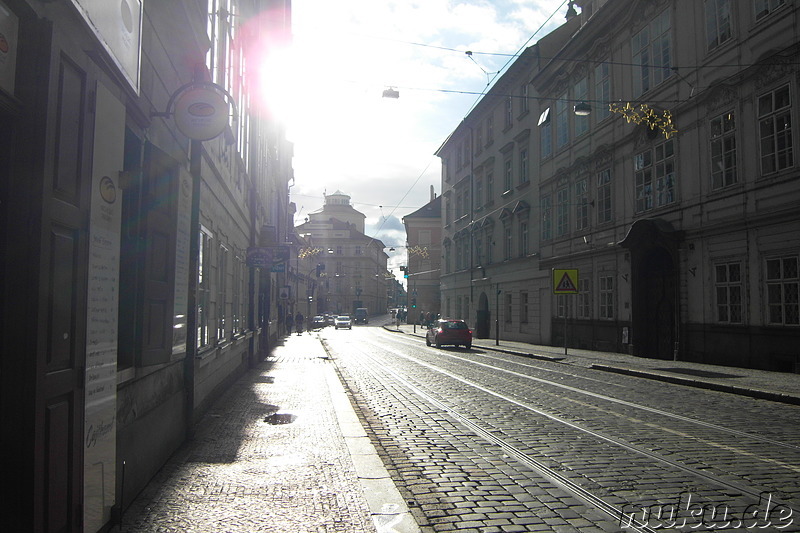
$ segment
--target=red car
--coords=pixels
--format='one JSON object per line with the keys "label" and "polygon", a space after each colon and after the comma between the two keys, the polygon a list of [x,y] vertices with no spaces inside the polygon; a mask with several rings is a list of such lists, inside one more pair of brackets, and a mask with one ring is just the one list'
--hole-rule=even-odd
{"label": "red car", "polygon": [[470,349],[472,344],[472,332],[463,320],[449,319],[441,319],[436,321],[433,325],[429,327],[426,333],[426,345],[430,347],[433,343],[438,349],[443,345],[452,345],[456,346],[463,345],[466,349]]}

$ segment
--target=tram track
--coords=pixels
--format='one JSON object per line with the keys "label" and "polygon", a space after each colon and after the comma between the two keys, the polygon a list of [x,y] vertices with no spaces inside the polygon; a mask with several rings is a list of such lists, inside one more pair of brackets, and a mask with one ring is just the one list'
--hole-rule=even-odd
{"label": "tram track", "polygon": [[[474,360],[438,350],[437,355],[489,369],[563,390],[636,409],[649,413],[692,424],[735,436],[749,439],[773,446],[792,450],[800,451],[800,445],[793,444],[745,431],[735,429],[710,422],[633,402],[568,385],[552,380],[545,379]],[[519,362],[502,357],[488,356],[484,355],[482,357],[542,372],[556,373],[583,380],[590,380],[604,383],[608,382],[582,376],[577,374]],[[416,348],[417,344],[408,344]]]}
{"label": "tram track", "polygon": [[[738,495],[751,502],[760,502],[763,496],[763,490],[684,464],[647,449],[581,425],[451,372],[441,367],[401,352],[383,344],[374,344],[376,348],[403,358],[428,370],[515,407],[522,409],[621,450],[638,455],[667,468],[681,472],[699,484],[714,487],[730,495]],[[488,429],[476,421],[473,415],[463,412],[444,401],[427,385],[412,377],[403,375],[362,348],[359,352],[358,358],[367,358],[371,364],[362,365],[377,378],[378,370],[429,404],[446,413],[478,437],[495,445],[508,455],[578,497],[615,518],[621,518],[623,510],[612,503],[588,490],[536,457],[514,445],[511,440],[498,435],[498,431]],[[437,351],[436,353],[462,363],[468,363],[510,375],[557,387],[561,390],[583,395],[689,423],[740,437],[744,437],[794,450],[800,447],[749,433],[594,392],[453,355]],[[630,524],[636,531],[652,531],[646,523]],[[795,512],[799,510],[782,501],[778,503]],[[502,362],[509,363],[506,359],[501,358]]]}

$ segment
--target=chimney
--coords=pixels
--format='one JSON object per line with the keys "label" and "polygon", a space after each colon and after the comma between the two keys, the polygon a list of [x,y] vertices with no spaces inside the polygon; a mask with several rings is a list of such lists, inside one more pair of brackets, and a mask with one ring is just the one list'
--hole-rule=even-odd
{"label": "chimney", "polygon": [[430,187],[430,201],[433,201],[435,198],[434,187],[432,184]]}

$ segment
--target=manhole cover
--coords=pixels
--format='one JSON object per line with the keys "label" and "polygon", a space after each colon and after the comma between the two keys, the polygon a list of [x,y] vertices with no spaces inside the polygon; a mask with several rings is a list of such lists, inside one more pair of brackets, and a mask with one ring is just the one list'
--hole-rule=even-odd
{"label": "manhole cover", "polygon": [[701,377],[716,378],[738,378],[742,376],[736,375],[702,370],[683,368],[657,368],[657,370],[690,375]]}

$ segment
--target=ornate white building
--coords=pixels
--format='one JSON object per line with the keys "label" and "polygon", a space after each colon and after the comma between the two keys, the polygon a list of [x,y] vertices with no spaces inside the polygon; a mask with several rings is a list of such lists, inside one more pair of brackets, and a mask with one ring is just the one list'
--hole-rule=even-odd
{"label": "ornate white building", "polygon": [[[798,136],[792,131],[797,119],[800,8],[795,2],[712,0],[581,0],[564,25],[527,49],[453,132],[437,153],[443,159],[443,300],[457,303],[479,332],[498,321],[502,338],[558,345],[570,346],[628,352],[647,357],[689,360],[792,371],[800,368],[800,314],[798,307],[800,248],[800,174],[798,170]],[[554,294],[552,269],[578,269],[577,294]]]}

